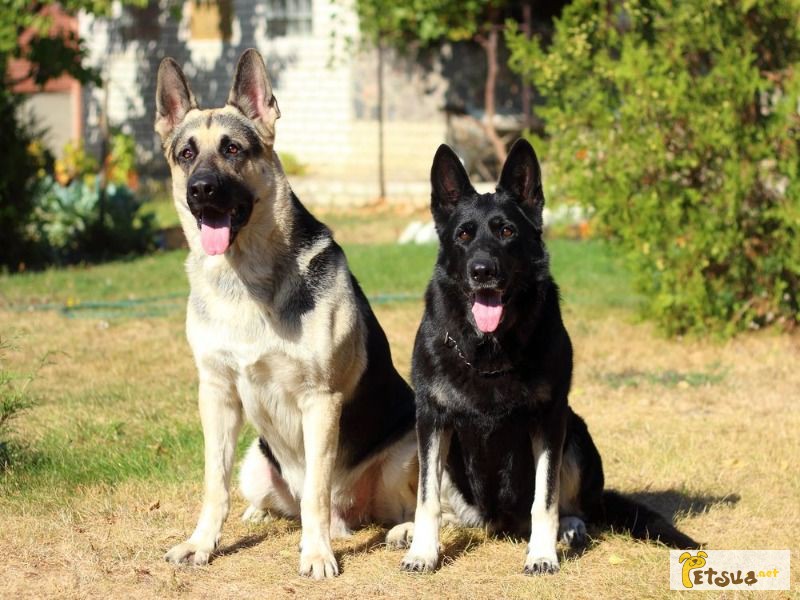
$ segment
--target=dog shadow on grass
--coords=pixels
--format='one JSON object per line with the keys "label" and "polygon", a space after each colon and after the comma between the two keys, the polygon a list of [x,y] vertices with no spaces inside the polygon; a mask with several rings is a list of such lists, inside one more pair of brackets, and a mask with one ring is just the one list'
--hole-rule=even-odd
{"label": "dog shadow on grass", "polygon": [[[717,506],[734,507],[741,499],[739,495],[734,493],[724,495],[694,494],[669,489],[657,491],[623,492],[624,496],[646,505],[660,514],[674,525],[675,520],[705,513],[711,508]],[[482,529],[453,527],[447,526],[442,531],[442,556],[437,570],[445,568],[472,550],[477,548],[490,539],[503,539],[510,543],[523,543],[527,541],[527,536],[517,536],[501,533],[490,533]],[[598,547],[602,542],[603,534],[608,532],[604,529],[592,528],[585,545],[575,547],[560,543],[558,550],[562,562],[578,559]],[[364,553],[371,553],[385,547],[386,530],[377,532],[365,541],[335,553],[337,559],[341,565],[343,557]],[[401,549],[398,557],[407,550]]]}
{"label": "dog shadow on grass", "polygon": [[[684,519],[703,514],[707,512],[714,507],[734,507],[742,498],[736,493],[722,495],[704,494],[694,494],[672,489],[654,491],[650,490],[634,492],[622,492],[623,496],[647,507],[662,516],[667,522],[672,531],[667,537],[684,536],[685,540],[666,544],[679,543],[683,547],[702,547],[706,542],[696,540],[689,536],[683,529],[683,523],[679,526],[675,524],[676,519]],[[604,528],[600,530],[593,526],[592,536],[601,538],[609,531]]]}
{"label": "dog shadow on grass", "polygon": [[386,531],[378,530],[371,535],[366,540],[353,545],[349,545],[348,547],[334,550],[334,555],[339,565],[340,574],[346,570],[347,566],[343,559],[350,556],[355,556],[361,554],[370,554],[376,550],[386,546],[385,541]]}
{"label": "dog shadow on grass", "polygon": [[241,551],[257,546],[273,533],[268,531],[262,533],[247,535],[241,538],[229,545],[218,549],[215,551],[212,558],[215,559],[235,554]]}
{"label": "dog shadow on grass", "polygon": [[[216,550],[212,556],[211,560],[217,560],[257,546],[268,538],[296,531],[300,531],[301,527],[299,521],[288,519],[279,519],[280,528],[277,530],[273,528],[244,536],[232,543]],[[385,547],[386,530],[377,530],[365,540],[353,545],[334,550],[334,555],[340,567],[340,572],[344,571],[343,557],[364,554],[368,554]]]}
{"label": "dog shadow on grass", "polygon": [[740,494],[732,493],[720,496],[709,494],[693,494],[671,489],[658,491],[626,492],[626,496],[651,508],[669,520],[673,525],[677,518],[686,518],[705,513],[711,508],[716,506],[733,507],[741,500]]}
{"label": "dog shadow on grass", "polygon": [[454,562],[460,557],[468,553],[472,549],[474,549],[493,537],[485,531],[467,528],[448,527],[444,529],[443,540],[443,550],[440,562],[439,568],[446,567]]}
{"label": "dog shadow on grass", "polygon": [[[488,538],[484,531],[475,529],[446,527],[442,531],[442,555],[437,570],[454,562],[461,556],[485,542]],[[397,555],[398,568],[402,556],[407,552],[408,548],[403,546],[399,548],[388,546],[385,541],[388,530],[382,529],[377,531],[364,541],[352,546],[333,551],[340,566],[340,572],[344,571],[346,567],[342,558],[362,554],[370,554],[374,552],[388,549]]]}
{"label": "dog shadow on grass", "polygon": [[[265,523],[268,527],[259,531],[245,535],[234,541],[229,545],[218,548],[211,557],[211,561],[224,557],[236,554],[241,551],[249,549],[259,545],[268,538],[282,535],[289,532],[301,530],[299,521],[277,517],[270,517]],[[261,528],[261,523],[257,527]]]}
{"label": "dog shadow on grass", "polygon": [[[485,541],[485,536],[480,532],[476,533],[475,530],[446,528],[442,532],[442,543],[443,549],[439,567],[436,569],[444,567],[453,562],[472,548],[476,547]],[[378,530],[366,540],[356,545],[334,552],[340,566],[340,570],[344,571],[343,557],[364,554],[370,554],[388,547],[385,541],[387,530]],[[397,553],[398,569],[401,557],[407,552],[407,548],[390,548],[390,550]]]}

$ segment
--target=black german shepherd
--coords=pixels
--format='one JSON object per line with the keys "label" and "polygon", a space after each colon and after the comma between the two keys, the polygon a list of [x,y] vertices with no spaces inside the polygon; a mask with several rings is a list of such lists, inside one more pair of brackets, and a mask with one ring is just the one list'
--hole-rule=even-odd
{"label": "black german shepherd", "polygon": [[[656,538],[675,547],[696,547],[696,543],[648,508],[604,489],[603,463],[584,422],[567,404],[572,372],[572,347],[560,314],[558,289],[550,274],[548,255],[542,240],[544,198],[538,161],[530,143],[519,139],[510,151],[495,193],[477,194],[456,154],[445,144],[435,154],[432,170],[432,212],[440,241],[437,263],[426,294],[425,313],[415,341],[412,375],[416,390],[420,475],[413,542],[402,564],[405,570],[428,570],[436,567],[439,556],[439,531],[442,515],[468,526],[488,526],[492,531],[531,536],[524,567],[526,573],[552,573],[560,569],[555,547],[558,539],[576,546],[585,544],[587,521],[628,529],[637,538]],[[410,535],[398,526],[390,535],[391,542]]]}

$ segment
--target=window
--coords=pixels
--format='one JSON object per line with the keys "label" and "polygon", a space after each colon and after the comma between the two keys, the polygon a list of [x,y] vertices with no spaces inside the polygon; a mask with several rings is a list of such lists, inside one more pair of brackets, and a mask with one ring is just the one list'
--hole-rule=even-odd
{"label": "window", "polygon": [[279,37],[303,35],[309,35],[312,30],[312,0],[266,0],[267,10],[267,33],[269,37]]}
{"label": "window", "polygon": [[192,40],[230,40],[232,28],[233,6],[232,0],[195,0],[190,3],[191,9],[190,30]]}

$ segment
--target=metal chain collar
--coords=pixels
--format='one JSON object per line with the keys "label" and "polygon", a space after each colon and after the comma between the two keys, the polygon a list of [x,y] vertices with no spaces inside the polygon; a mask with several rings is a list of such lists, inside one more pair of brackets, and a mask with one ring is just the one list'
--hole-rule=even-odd
{"label": "metal chain collar", "polygon": [[515,367],[492,371],[480,371],[471,363],[467,359],[463,352],[458,345],[455,339],[446,330],[444,338],[444,342],[445,346],[454,349],[461,360],[470,368],[475,370],[479,376],[486,377],[493,377],[507,374],[515,370]]}

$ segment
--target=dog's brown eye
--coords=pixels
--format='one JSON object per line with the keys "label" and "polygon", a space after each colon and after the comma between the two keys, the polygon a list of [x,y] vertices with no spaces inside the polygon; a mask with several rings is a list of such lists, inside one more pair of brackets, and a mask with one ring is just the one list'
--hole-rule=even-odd
{"label": "dog's brown eye", "polygon": [[233,155],[237,155],[240,151],[239,147],[235,144],[232,143],[227,146],[226,151],[228,154]]}
{"label": "dog's brown eye", "polygon": [[192,149],[188,147],[181,151],[181,157],[185,159],[186,160],[192,160],[194,157],[194,153]]}
{"label": "dog's brown eye", "polygon": [[501,229],[500,233],[502,238],[507,239],[513,236],[514,235],[514,231],[511,227],[505,226]]}
{"label": "dog's brown eye", "polygon": [[465,230],[461,230],[457,235],[458,239],[464,242],[470,241],[471,237],[471,236],[469,232]]}

